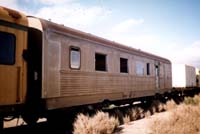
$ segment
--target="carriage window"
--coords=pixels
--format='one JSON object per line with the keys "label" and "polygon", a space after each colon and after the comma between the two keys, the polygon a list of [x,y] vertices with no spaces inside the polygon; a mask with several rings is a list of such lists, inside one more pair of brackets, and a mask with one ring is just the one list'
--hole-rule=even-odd
{"label": "carriage window", "polygon": [[150,75],[150,63],[147,63],[146,66],[147,71],[146,69],[147,72],[147,75]]}
{"label": "carriage window", "polygon": [[144,64],[141,62],[136,62],[136,74],[139,75],[144,75]]}
{"label": "carriage window", "polygon": [[13,65],[15,62],[15,49],[16,39],[14,34],[7,33],[3,32],[0,32],[0,64],[2,64]]}
{"label": "carriage window", "polygon": [[120,58],[120,72],[123,73],[128,73],[128,59],[122,58]]}
{"label": "carriage window", "polygon": [[100,71],[106,71],[106,55],[96,53],[95,56],[95,70]]}
{"label": "carriage window", "polygon": [[70,67],[73,69],[80,69],[80,48],[76,48],[72,47],[70,49]]}

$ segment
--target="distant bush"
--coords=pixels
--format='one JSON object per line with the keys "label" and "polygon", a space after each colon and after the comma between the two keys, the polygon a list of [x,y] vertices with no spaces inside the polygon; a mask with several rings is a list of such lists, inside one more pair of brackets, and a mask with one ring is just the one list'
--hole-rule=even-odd
{"label": "distant bush", "polygon": [[200,95],[196,95],[193,97],[185,97],[184,102],[185,104],[190,105],[200,105]]}
{"label": "distant bush", "polygon": [[88,115],[79,114],[73,125],[74,127],[74,134],[112,134],[117,127],[119,126],[119,122],[117,118],[113,117],[110,117],[108,113],[106,113],[99,111],[93,117],[89,117]]}

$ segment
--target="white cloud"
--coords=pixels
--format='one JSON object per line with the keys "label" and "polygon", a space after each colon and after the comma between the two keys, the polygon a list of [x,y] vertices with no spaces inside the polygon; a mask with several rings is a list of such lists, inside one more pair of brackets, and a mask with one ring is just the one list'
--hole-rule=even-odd
{"label": "white cloud", "polygon": [[0,5],[8,8],[15,9],[20,9],[18,7],[17,0],[0,0]]}
{"label": "white cloud", "polygon": [[62,5],[50,6],[44,7],[39,10],[36,12],[36,16],[47,19],[51,19],[51,21],[55,22],[60,24],[61,23],[67,26],[73,27],[77,29],[86,30],[88,26],[89,27],[92,27],[95,23],[104,19],[110,14],[110,11],[103,9],[102,8],[97,6],[89,7],[85,7],[79,4],[75,3],[71,4],[66,4]]}
{"label": "white cloud", "polygon": [[137,34],[138,33],[134,34],[129,31],[124,32],[126,33],[121,34],[117,32],[111,32],[108,36],[107,34],[108,39],[111,39],[117,42],[119,42],[125,45],[127,45],[137,49],[142,49],[140,50],[144,51],[158,55],[166,58],[172,61],[172,63],[178,63],[192,65],[192,66],[200,68],[200,40],[194,41],[194,42],[190,44],[192,45],[180,43],[173,43],[166,40],[161,39],[158,35],[148,34],[143,33]]}
{"label": "white cloud", "polygon": [[[66,26],[72,27],[87,32],[95,33],[95,28],[92,27],[97,27],[97,23],[101,23],[101,21],[103,25],[103,20],[106,20],[111,13],[111,11],[99,6],[84,6],[75,1],[78,1],[76,0],[34,0],[31,2],[28,0],[24,0],[25,4],[23,5],[19,5],[19,1],[17,0],[0,0],[0,5],[20,11],[24,12],[28,15],[36,16],[45,19],[50,20],[59,24],[63,24]],[[32,7],[28,7],[31,5],[32,3]]]}
{"label": "white cloud", "polygon": [[113,27],[113,32],[120,32],[118,33],[123,32],[124,32],[128,31],[135,26],[139,25],[145,22],[144,21],[143,19],[137,19],[139,20],[133,19],[129,19],[127,20],[126,20],[118,24]]}
{"label": "white cloud", "polygon": [[200,68],[200,53],[199,55],[200,49],[200,40],[196,41],[195,41],[190,45],[185,46],[180,44],[176,44],[172,49],[167,51],[168,52],[168,56],[171,60],[174,63],[178,63],[192,65],[192,66]]}
{"label": "white cloud", "polygon": [[150,51],[151,53],[152,48],[154,48],[160,41],[159,37],[151,35],[136,35],[138,36],[134,35],[135,36],[131,35],[124,35],[126,36],[121,35],[117,35],[117,36],[111,38],[114,40],[123,44],[130,46],[134,48],[140,49],[146,51]]}
{"label": "white cloud", "polygon": [[[51,21],[81,30],[86,32],[95,33],[93,34],[99,33],[98,35],[102,37],[106,37],[107,39],[116,41],[128,46],[162,56],[169,59],[173,62],[187,64],[195,66],[200,68],[200,40],[195,41],[189,45],[177,43],[172,43],[168,41],[161,39],[159,35],[155,35],[151,33],[145,33],[140,30],[134,28],[141,28],[138,26],[143,26],[144,20],[142,19],[129,19],[119,23],[113,26],[114,22],[112,20],[112,12],[106,9],[99,6],[84,6],[76,2],[76,0],[37,0],[39,1],[33,0],[38,3],[35,6],[42,4],[38,10],[34,12],[30,7],[30,11],[27,6],[27,8],[21,8],[25,5],[21,6],[16,0],[0,0],[0,5],[3,6],[21,11],[25,10],[30,15],[37,16],[46,19],[51,19]],[[142,28],[144,31],[144,26]]]}
{"label": "white cloud", "polygon": [[45,5],[53,5],[64,4],[69,3],[74,1],[76,0],[35,0],[35,2],[39,2]]}

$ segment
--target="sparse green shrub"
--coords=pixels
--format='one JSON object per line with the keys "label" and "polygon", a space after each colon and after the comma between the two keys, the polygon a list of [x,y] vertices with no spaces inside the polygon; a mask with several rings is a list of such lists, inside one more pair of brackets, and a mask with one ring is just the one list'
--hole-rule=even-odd
{"label": "sparse green shrub", "polygon": [[112,109],[118,107],[116,105],[112,104],[108,106],[108,109]]}

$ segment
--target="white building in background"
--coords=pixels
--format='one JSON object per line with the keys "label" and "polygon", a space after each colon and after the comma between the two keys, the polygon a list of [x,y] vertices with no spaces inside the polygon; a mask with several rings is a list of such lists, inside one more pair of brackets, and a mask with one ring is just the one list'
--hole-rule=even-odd
{"label": "white building in background", "polygon": [[195,67],[183,64],[172,64],[172,86],[175,87],[179,88],[192,87],[196,86],[196,71]]}

